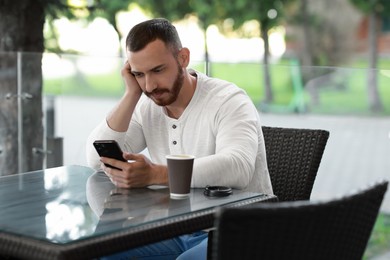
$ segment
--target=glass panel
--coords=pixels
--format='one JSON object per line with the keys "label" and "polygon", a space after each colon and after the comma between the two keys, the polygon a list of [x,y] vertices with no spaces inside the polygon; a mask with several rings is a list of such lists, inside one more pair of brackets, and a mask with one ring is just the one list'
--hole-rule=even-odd
{"label": "glass panel", "polygon": [[[312,199],[327,199],[350,192],[380,178],[388,178],[390,146],[390,70],[346,67],[301,67],[294,59],[282,59],[266,67],[259,63],[244,62],[228,63],[217,62],[210,64],[210,72],[212,76],[234,82],[248,93],[259,110],[263,124],[272,126],[327,129],[331,132],[312,192]],[[124,58],[118,57],[108,57],[26,53],[12,53],[0,53],[0,175],[6,175],[20,172],[53,167],[61,165],[86,165],[85,150],[86,138],[92,130],[107,114],[122,95],[124,88],[120,73]],[[371,112],[376,91],[369,91],[368,86],[376,86],[380,104],[384,108],[379,112]],[[381,211],[390,216],[390,192],[388,192]],[[266,100],[267,87],[265,74],[268,70],[273,100]],[[206,67],[204,62],[193,61],[189,66],[203,73]]]}

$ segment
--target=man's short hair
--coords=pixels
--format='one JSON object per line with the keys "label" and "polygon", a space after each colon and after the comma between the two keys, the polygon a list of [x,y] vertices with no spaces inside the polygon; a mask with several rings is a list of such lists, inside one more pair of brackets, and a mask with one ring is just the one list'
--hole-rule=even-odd
{"label": "man's short hair", "polygon": [[156,18],[149,20],[145,21],[138,24],[133,27],[128,34],[126,40],[126,47],[128,51],[135,52],[142,50],[147,45],[155,40],[159,39],[164,42],[167,47],[171,49],[173,53],[177,53],[182,47],[180,39],[176,29],[167,19],[161,18]]}

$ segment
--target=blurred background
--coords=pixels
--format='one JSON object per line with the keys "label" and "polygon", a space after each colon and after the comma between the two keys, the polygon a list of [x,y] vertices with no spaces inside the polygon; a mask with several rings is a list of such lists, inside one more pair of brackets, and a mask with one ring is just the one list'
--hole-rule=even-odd
{"label": "blurred background", "polygon": [[[148,0],[53,0],[19,1],[7,0],[0,3],[0,176],[71,164],[86,165],[85,142],[90,131],[102,120],[122,95],[124,86],[119,72],[125,59],[124,42],[128,32],[135,24],[153,17],[164,17],[172,21],[178,30],[183,44],[191,50],[191,67],[208,75],[231,81],[246,90],[261,114],[263,125],[306,128],[319,128],[329,130],[330,136],[313,189],[312,199],[328,199],[353,191],[382,178],[390,179],[390,0],[264,0],[260,1],[246,0],[172,0],[168,1]],[[387,194],[365,257],[369,259],[390,258],[390,194]]]}

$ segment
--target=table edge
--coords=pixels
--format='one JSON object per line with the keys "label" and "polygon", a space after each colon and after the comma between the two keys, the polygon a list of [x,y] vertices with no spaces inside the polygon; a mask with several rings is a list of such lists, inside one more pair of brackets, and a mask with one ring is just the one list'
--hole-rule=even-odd
{"label": "table edge", "polygon": [[228,203],[217,207],[198,211],[153,222],[143,225],[124,229],[111,234],[103,234],[99,236],[85,239],[65,244],[54,244],[47,241],[38,240],[8,233],[0,232],[0,254],[21,258],[36,259],[82,259],[91,258],[108,255],[128,249],[185,234],[205,229],[212,228],[214,224],[214,215],[219,207],[238,207],[261,202],[272,202],[277,201],[277,196],[265,194],[260,194],[259,196],[235,202]]}

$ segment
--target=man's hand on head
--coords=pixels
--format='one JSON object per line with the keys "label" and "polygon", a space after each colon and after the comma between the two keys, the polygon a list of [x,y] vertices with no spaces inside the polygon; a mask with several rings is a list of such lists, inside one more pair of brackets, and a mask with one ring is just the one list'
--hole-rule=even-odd
{"label": "man's hand on head", "polygon": [[127,60],[121,70],[121,74],[126,86],[126,91],[130,93],[139,95],[139,97],[141,96],[142,92],[142,90],[134,76],[131,71],[131,67]]}

